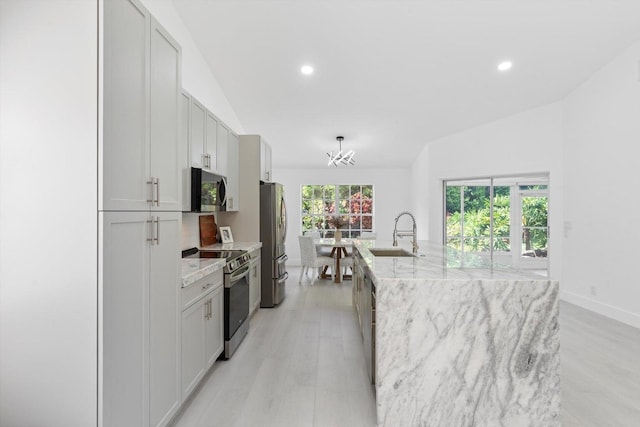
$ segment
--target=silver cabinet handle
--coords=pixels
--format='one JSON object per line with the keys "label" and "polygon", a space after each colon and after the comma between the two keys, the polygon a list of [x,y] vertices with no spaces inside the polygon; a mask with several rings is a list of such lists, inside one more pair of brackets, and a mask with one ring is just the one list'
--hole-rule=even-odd
{"label": "silver cabinet handle", "polygon": [[146,223],[151,225],[149,232],[150,237],[147,238],[146,241],[151,243],[153,246],[154,242],[154,230],[153,226],[154,220],[152,216],[151,220],[147,220]]}
{"label": "silver cabinet handle", "polygon": [[151,225],[150,233],[150,237],[145,240],[149,242],[153,245],[159,245],[159,230],[160,228],[159,217],[152,216],[151,219],[146,221],[147,223]]}
{"label": "silver cabinet handle", "polygon": [[151,199],[147,199],[147,202],[151,203],[152,205],[159,206],[159,179],[155,177],[150,177],[150,180],[145,183],[150,184],[151,188]]}
{"label": "silver cabinet handle", "polygon": [[155,240],[157,245],[161,244],[160,243],[159,241],[160,227],[160,221],[159,217],[156,217],[155,222],[156,220],[156,235]]}

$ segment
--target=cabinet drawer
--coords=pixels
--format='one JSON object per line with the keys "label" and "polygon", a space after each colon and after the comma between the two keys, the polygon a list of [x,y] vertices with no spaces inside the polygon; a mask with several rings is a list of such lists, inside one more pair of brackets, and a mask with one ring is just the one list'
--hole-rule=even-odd
{"label": "cabinet drawer", "polygon": [[182,309],[185,309],[200,299],[200,298],[214,289],[223,285],[223,270],[219,270],[182,289]]}

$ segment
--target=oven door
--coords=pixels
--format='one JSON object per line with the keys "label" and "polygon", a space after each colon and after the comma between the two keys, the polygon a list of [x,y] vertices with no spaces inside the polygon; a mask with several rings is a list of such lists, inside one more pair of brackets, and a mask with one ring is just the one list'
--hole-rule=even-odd
{"label": "oven door", "polygon": [[224,326],[225,340],[230,340],[234,334],[247,318],[249,313],[249,281],[248,283],[249,263],[243,267],[233,272],[225,275],[224,312]]}

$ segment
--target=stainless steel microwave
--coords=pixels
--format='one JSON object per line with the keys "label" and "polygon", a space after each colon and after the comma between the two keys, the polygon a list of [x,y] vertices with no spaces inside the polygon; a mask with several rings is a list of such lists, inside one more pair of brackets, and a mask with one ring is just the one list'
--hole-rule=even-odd
{"label": "stainless steel microwave", "polygon": [[209,172],[200,168],[195,168],[191,167],[191,212],[207,212],[226,211],[226,178]]}

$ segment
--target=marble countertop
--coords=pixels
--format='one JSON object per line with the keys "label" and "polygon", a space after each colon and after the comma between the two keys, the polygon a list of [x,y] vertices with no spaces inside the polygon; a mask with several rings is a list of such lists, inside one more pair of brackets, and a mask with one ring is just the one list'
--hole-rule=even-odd
{"label": "marble countertop", "polygon": [[[532,426],[560,427],[560,397],[558,299],[559,287],[558,281],[505,265],[492,264],[479,255],[465,255],[432,242],[420,241],[417,257],[374,257],[369,248],[393,248],[391,241],[356,240],[353,245],[362,256],[375,286],[375,338],[376,408],[379,425],[423,425]],[[408,239],[401,239],[398,246],[411,252],[411,244]]]}
{"label": "marble countertop", "polygon": [[[477,255],[471,254],[462,255],[457,251],[429,241],[418,241],[419,248],[417,256],[405,257],[388,257],[374,256],[368,248],[393,248],[392,240],[354,240],[353,245],[359,252],[372,274],[375,283],[388,280],[401,280],[405,281],[418,280],[516,280],[528,279],[549,281],[549,278],[524,270],[518,270],[506,264],[491,263],[487,260]],[[398,247],[412,252],[411,243],[407,240],[399,240]]]}
{"label": "marble countertop", "polygon": [[222,269],[225,264],[225,259],[203,258],[184,258],[181,260],[182,268],[182,276],[181,284],[183,288],[188,286],[208,275]]}
{"label": "marble countertop", "polygon": [[[181,283],[182,287],[186,287],[194,283],[202,278],[223,268],[225,264],[225,259],[203,258],[184,258],[181,260],[182,268]],[[249,252],[262,247],[262,242],[236,242],[223,244],[221,243],[198,248],[202,250],[243,250]]]}
{"label": "marble countertop", "polygon": [[199,249],[204,250],[216,250],[220,249],[227,250],[243,250],[249,252],[262,247],[262,242],[235,242],[231,243],[218,243],[211,245],[203,247],[199,247]]}

